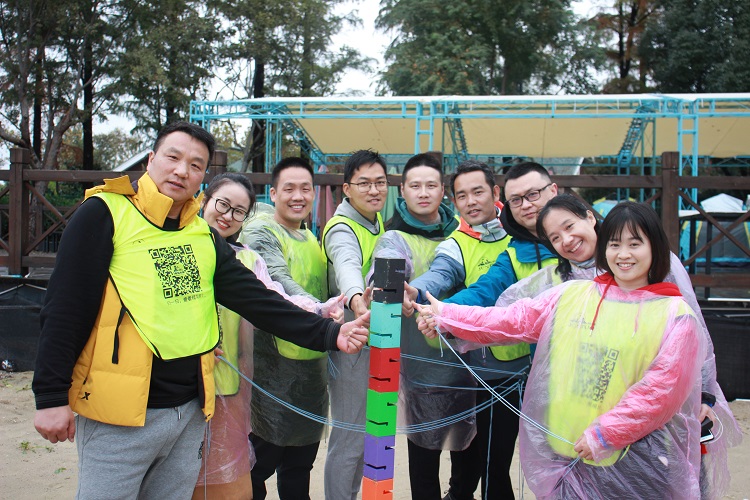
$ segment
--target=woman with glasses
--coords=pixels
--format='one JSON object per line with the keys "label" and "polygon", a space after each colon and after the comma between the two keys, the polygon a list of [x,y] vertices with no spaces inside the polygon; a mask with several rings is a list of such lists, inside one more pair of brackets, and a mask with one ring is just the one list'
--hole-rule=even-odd
{"label": "woman with glasses", "polygon": [[[217,361],[214,371],[216,390],[216,412],[209,424],[208,437],[203,449],[203,465],[193,498],[251,499],[252,495],[250,469],[255,460],[248,439],[250,431],[250,384],[242,384],[240,375],[226,363]],[[253,251],[236,242],[243,223],[253,210],[256,198],[251,182],[243,175],[227,172],[214,178],[204,192],[203,217],[209,225],[235,249],[238,259],[256,274],[263,283],[300,307],[339,320],[344,316],[341,302],[337,297],[323,304],[303,296],[289,296],[285,294],[281,285],[273,281],[269,275],[264,260]],[[222,338],[219,348],[221,355],[247,376],[252,376],[252,356],[253,328],[251,324],[229,309],[218,305]]]}

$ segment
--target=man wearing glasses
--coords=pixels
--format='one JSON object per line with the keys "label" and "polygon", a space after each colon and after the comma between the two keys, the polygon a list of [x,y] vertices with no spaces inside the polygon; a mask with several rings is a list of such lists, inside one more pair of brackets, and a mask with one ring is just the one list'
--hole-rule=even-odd
{"label": "man wearing glasses", "polygon": [[[547,202],[557,195],[557,185],[552,182],[546,169],[538,163],[525,162],[512,166],[505,175],[505,203],[500,218],[504,228],[513,238],[507,248],[483,276],[467,288],[444,301],[448,303],[481,306],[493,306],[498,298],[507,287],[546,266],[556,264],[557,259],[539,240],[536,230],[537,215]],[[518,417],[503,405],[496,402],[477,414],[477,435],[469,449],[476,449],[482,465],[475,470],[477,482],[481,478],[483,500],[515,498],[509,472],[519,426]],[[518,382],[523,380],[528,373],[530,361],[530,347],[524,343],[513,346],[497,346],[471,352],[471,364],[486,369],[477,373],[511,403],[520,408],[521,393]],[[493,397],[486,391],[479,391],[477,395],[477,406],[485,403]]]}
{"label": "man wearing glasses", "polygon": [[[38,432],[51,443],[78,438],[78,498],[136,498],[183,499],[192,496],[201,466],[205,428],[215,409],[214,349],[220,342],[217,302],[245,317],[255,325],[308,349],[358,351],[367,340],[366,316],[346,326],[298,308],[267,287],[239,261],[226,240],[198,216],[201,198],[195,198],[216,145],[212,135],[195,124],[177,121],[160,130],[147,164],[147,173],[132,185],[127,177],[110,180],[91,189],[64,232],[40,317],[41,332],[33,382],[37,411],[33,422]],[[231,211],[234,219],[245,218],[241,209]]]}
{"label": "man wearing glasses", "polygon": [[[367,312],[368,302],[365,292],[365,275],[370,269],[374,247],[384,229],[380,212],[385,204],[388,186],[386,172],[386,162],[379,154],[370,150],[359,150],[352,154],[345,163],[343,191],[346,196],[323,230],[322,244],[328,263],[328,285],[331,296],[345,294],[348,309],[345,313],[345,320],[357,318]],[[363,474],[364,446],[364,437],[362,433],[334,427],[330,434],[324,477],[325,487],[325,499],[330,500],[353,500],[357,498]],[[332,420],[364,425],[369,367],[369,350],[362,350],[359,354],[352,356],[329,356],[332,365],[329,386]]]}
{"label": "man wearing glasses", "polygon": [[[286,294],[309,297],[318,303],[328,298],[326,261],[317,239],[304,224],[312,210],[315,196],[312,167],[304,158],[290,157],[281,160],[272,170],[270,196],[275,205],[272,212],[263,210],[264,204],[256,206],[257,212],[242,231],[240,240],[258,252],[266,262],[270,276],[282,285]],[[310,475],[325,427],[281,405],[262,392],[254,389],[251,401],[252,442],[257,461],[251,472],[253,498],[261,500],[267,497],[265,482],[276,472],[279,498],[309,498]],[[326,415],[328,407],[327,376],[327,357],[325,353],[302,348],[266,333],[256,330],[253,349],[254,379],[263,389],[305,411],[318,415]]]}

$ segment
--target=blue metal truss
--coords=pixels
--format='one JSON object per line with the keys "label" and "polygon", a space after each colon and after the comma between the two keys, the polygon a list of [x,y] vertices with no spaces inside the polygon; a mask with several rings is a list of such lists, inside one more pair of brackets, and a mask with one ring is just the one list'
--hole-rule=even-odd
{"label": "blue metal truss", "polygon": [[[330,159],[347,155],[344,151],[322,151],[299,123],[304,119],[409,119],[414,121],[414,150],[399,152],[399,156],[435,149],[436,123],[447,127],[451,141],[451,152],[446,151],[446,166],[470,157],[462,124],[471,119],[602,119],[615,118],[632,120],[617,159],[617,166],[627,171],[633,163],[643,167],[645,157],[655,158],[655,151],[646,151],[646,135],[649,124],[655,145],[655,120],[659,118],[674,118],[677,122],[677,147],[682,167],[681,174],[698,175],[699,118],[750,117],[750,94],[661,95],[657,94],[634,95],[458,97],[300,98],[270,98],[223,101],[191,101],[190,118],[208,128],[213,120],[264,120],[267,126],[266,143],[266,167],[268,171],[280,157],[282,140],[293,140],[317,163],[327,163]],[[495,158],[508,157],[499,150]],[[694,200],[698,193],[694,189],[692,193]]]}

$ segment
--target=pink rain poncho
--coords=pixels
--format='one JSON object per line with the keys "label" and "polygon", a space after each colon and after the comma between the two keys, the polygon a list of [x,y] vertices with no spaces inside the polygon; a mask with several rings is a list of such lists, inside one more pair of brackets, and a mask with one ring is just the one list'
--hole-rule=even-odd
{"label": "pink rain poncho", "polygon": [[[250,415],[251,391],[250,384],[242,380],[239,374],[226,363],[217,360],[214,372],[216,387],[216,407],[214,416],[209,423],[207,440],[204,444],[203,461],[194,498],[202,498],[203,485],[224,487],[220,492],[220,496],[250,495],[250,471],[255,462],[255,456],[247,435],[251,432]],[[253,378],[253,325],[230,310],[218,305],[223,336],[221,347],[225,358],[238,368],[248,378]],[[255,273],[265,285],[299,307],[327,317],[332,311],[342,307],[342,301],[336,296],[323,304],[303,295],[288,296],[282,286],[270,277],[264,260],[250,248],[234,246],[239,260]]]}
{"label": "pink rain poncho", "polygon": [[[705,343],[695,316],[674,285],[663,283],[630,292],[620,289],[609,274],[596,281],[570,281],[531,299],[521,299],[506,308],[484,308],[445,304],[437,326],[463,339],[482,344],[539,343],[525,393],[519,445],[522,468],[533,492],[540,498],[700,498],[700,427],[697,419],[701,395],[700,359],[704,357]],[[573,446],[583,435],[596,461],[579,460]]]}
{"label": "pink rain poncho", "polygon": [[[706,353],[701,369],[703,391],[715,396],[716,402],[712,409],[716,423],[713,430],[715,439],[705,445],[706,453],[702,455],[701,472],[701,499],[722,498],[729,489],[730,479],[728,463],[728,448],[739,445],[742,440],[742,434],[720,386],[717,381],[716,360],[712,341],[699,307],[690,278],[680,260],[675,254],[671,254],[670,271],[665,281],[677,285],[684,299],[696,315],[705,341]],[[496,306],[505,307],[523,298],[533,298],[561,283],[562,279],[554,265],[543,269],[531,276],[518,282],[510,287],[497,299]],[[572,271],[567,280],[593,280],[598,274],[593,261],[580,265],[572,263]],[[465,341],[458,341],[459,351],[482,347],[477,344]]]}

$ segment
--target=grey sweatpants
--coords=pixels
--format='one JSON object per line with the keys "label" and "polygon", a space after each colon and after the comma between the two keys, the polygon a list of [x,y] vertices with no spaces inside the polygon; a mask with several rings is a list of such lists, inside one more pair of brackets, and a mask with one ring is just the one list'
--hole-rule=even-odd
{"label": "grey sweatpants", "polygon": [[[356,354],[348,354],[337,351],[329,353],[330,360],[337,370],[329,376],[329,388],[332,420],[365,425],[366,399],[369,376],[369,349],[364,349]],[[326,500],[356,500],[362,481],[364,459],[364,433],[346,430],[333,427],[330,433],[325,467],[324,484]]]}
{"label": "grey sweatpants", "polygon": [[206,422],[197,399],[179,407],[164,409],[147,409],[146,420],[144,427],[129,427],[106,424],[80,416],[76,417],[79,478],[77,500],[103,499],[110,500],[142,499],[182,500],[191,498],[201,465],[202,446]]}

